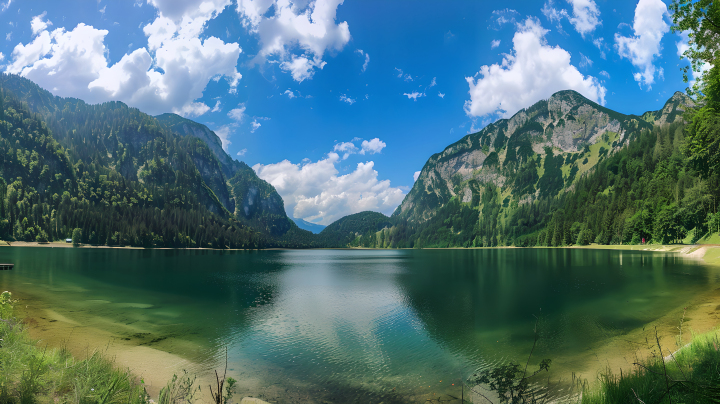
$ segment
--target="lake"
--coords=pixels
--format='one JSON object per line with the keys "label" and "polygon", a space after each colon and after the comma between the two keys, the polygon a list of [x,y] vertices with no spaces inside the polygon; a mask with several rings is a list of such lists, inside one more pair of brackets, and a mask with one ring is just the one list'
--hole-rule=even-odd
{"label": "lake", "polygon": [[719,286],[720,270],[669,254],[634,251],[574,249],[381,250],[294,250],[246,251],[91,249],[2,247],[0,261],[15,263],[13,271],[0,271],[0,290],[11,290],[18,297],[41,302],[62,320],[106,330],[120,339],[166,351],[197,362],[196,373],[224,367],[227,348],[229,375],[239,380],[239,395],[259,395],[283,403],[308,397],[307,402],[414,402],[442,394],[460,396],[459,382],[480,369],[512,360],[524,362],[533,345],[536,316],[540,335],[533,359],[552,358],[553,377],[597,372],[616,345],[609,343],[634,332]]}

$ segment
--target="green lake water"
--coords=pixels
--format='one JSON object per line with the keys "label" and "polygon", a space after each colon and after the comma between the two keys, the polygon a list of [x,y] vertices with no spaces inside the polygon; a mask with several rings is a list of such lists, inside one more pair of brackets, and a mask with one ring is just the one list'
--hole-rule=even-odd
{"label": "green lake water", "polygon": [[554,374],[586,371],[603,359],[594,351],[610,340],[642,327],[719,285],[720,271],[668,254],[631,251],[560,249],[415,250],[311,250],[245,251],[141,250],[2,247],[0,261],[15,263],[13,271],[0,271],[0,290],[12,290],[16,296],[38,299],[68,319],[110,331],[119,337],[195,360],[198,372],[223,367],[227,347],[229,375],[240,380],[239,395],[260,395],[284,403],[311,397],[306,402],[416,402],[433,393],[459,395],[457,383],[478,370],[509,360],[525,360],[533,342],[534,316],[540,316],[540,337],[535,358],[554,358]]}

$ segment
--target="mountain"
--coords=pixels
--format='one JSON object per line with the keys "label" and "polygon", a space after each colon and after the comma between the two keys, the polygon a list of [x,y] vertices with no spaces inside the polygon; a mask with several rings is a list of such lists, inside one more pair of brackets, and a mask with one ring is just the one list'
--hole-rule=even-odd
{"label": "mountain", "polygon": [[712,228],[720,227],[720,216],[713,210],[711,201],[718,199],[717,173],[705,178],[693,167],[685,153],[685,113],[694,109],[694,102],[682,93],[675,93],[659,111],[649,111],[640,116],[622,114],[603,107],[572,91],[561,91],[506,119],[500,120],[475,133],[466,136],[428,159],[412,189],[390,218],[391,225],[368,236],[357,236],[349,245],[360,244],[371,247],[444,247],[558,245],[597,243],[638,243],[642,241],[669,242],[685,239],[697,240]]}
{"label": "mountain", "polygon": [[163,124],[172,131],[182,136],[191,136],[199,139],[206,143],[221,165],[224,175],[228,178],[232,177],[243,164],[229,156],[222,147],[222,143],[220,139],[214,132],[204,125],[182,117],[173,113],[166,113],[155,117],[159,122]]}
{"label": "mountain", "polygon": [[574,91],[561,91],[552,96],[518,112],[509,119],[503,119],[489,125],[479,132],[468,135],[433,156],[426,162],[416,183],[392,216],[413,222],[425,222],[453,198],[477,207],[480,202],[486,185],[490,184],[503,190],[503,204],[509,203],[511,199],[527,202],[542,196],[554,196],[571,187],[574,182],[597,164],[600,159],[628,144],[630,135],[644,128],[651,129],[653,124],[638,116],[621,114],[600,106]]}
{"label": "mountain", "polygon": [[[378,237],[376,234],[384,229],[391,227],[390,218],[381,213],[369,211],[364,211],[341,218],[329,225],[317,235],[318,244],[327,247],[336,247],[363,246]],[[382,242],[379,240],[373,243],[383,246]]]}
{"label": "mountain", "polygon": [[326,228],[326,226],[313,223],[305,221],[305,220],[298,218],[292,218],[292,219],[296,224],[301,229],[309,231],[315,234],[319,234],[322,230]]}
{"label": "mountain", "polygon": [[268,183],[258,177],[254,171],[246,163],[238,161],[229,156],[222,147],[222,143],[219,137],[214,132],[204,125],[171,113],[167,113],[154,117],[161,123],[174,132],[182,136],[190,136],[201,140],[206,143],[219,162],[231,191],[235,216],[251,226],[275,237],[280,237],[292,229],[297,230],[291,219],[287,217],[282,199],[274,188]]}
{"label": "mountain", "polygon": [[123,244],[153,246],[227,247],[306,246],[311,245],[310,234],[299,229],[285,214],[282,200],[271,185],[257,177],[252,169],[242,162],[233,161],[222,149],[219,138],[205,126],[170,114],[155,118],[119,102],[90,105],[78,99],[56,97],[21,76],[3,74],[1,80],[2,120],[0,124],[0,148],[5,160],[0,172],[3,201],[0,217],[5,221],[0,236],[6,240],[65,239],[75,227],[83,230],[83,242],[98,244]]}

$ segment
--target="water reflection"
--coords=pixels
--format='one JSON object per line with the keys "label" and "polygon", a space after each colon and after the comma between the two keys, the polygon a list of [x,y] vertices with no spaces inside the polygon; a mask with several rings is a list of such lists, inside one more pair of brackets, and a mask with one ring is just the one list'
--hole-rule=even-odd
{"label": "water reflection", "polygon": [[223,363],[227,346],[231,376],[241,380],[243,392],[287,401],[308,396],[332,402],[423,401],[426,394],[457,394],[452,384],[477,369],[510,358],[524,357],[532,343],[533,316],[542,313],[542,338],[537,355],[582,352],[590,345],[648,323],[717,283],[718,272],[664,254],[566,249],[444,250],[425,251],[343,250],[235,252],[210,251],[1,248],[0,261],[14,262],[17,270],[0,274],[0,287],[39,298],[68,320],[99,327],[121,336],[203,362],[208,369]]}

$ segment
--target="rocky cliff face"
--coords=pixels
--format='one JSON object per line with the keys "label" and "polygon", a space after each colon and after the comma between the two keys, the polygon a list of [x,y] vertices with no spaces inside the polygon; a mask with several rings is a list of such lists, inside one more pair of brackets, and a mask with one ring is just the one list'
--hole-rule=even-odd
{"label": "rocky cliff face", "polygon": [[596,165],[599,161],[628,143],[632,134],[639,130],[651,128],[653,124],[666,124],[682,118],[682,109],[691,102],[684,94],[676,93],[660,111],[648,112],[641,117],[621,114],[596,104],[574,91],[561,91],[512,116],[489,125],[479,132],[467,135],[428,160],[415,184],[393,216],[413,222],[422,222],[430,218],[443,206],[456,196],[461,202],[479,204],[487,184],[501,188],[505,204],[514,199],[517,203],[526,203],[542,196],[553,196],[572,188],[573,182]]}
{"label": "rocky cliff face", "polygon": [[205,125],[201,124],[172,113],[167,113],[154,117],[159,121],[164,124],[172,131],[182,136],[192,136],[204,141],[221,164],[224,175],[228,178],[233,176],[240,166],[240,162],[229,156],[222,147],[222,143],[219,137]]}

